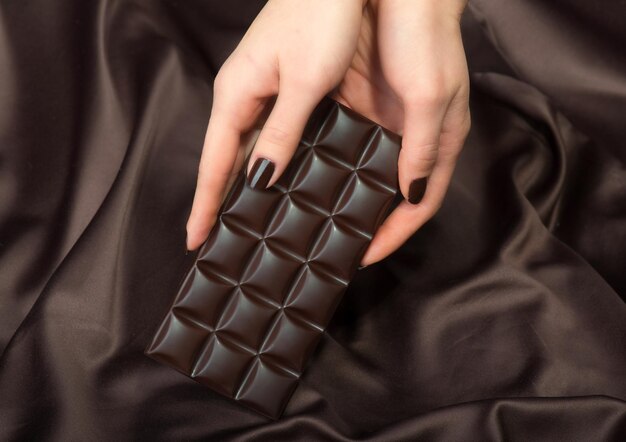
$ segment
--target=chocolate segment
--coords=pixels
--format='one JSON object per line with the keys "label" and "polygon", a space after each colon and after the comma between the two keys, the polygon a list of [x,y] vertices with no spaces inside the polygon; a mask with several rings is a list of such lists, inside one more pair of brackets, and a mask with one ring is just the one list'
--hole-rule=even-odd
{"label": "chocolate segment", "polygon": [[326,96],[313,112],[294,157],[275,185],[266,189],[262,181],[273,173],[273,164],[258,160],[252,169],[249,184],[243,168],[225,200],[215,224],[145,352],[151,358],[172,367],[212,390],[275,420],[282,414],[360,261],[377,228],[382,222],[397,192],[397,162],[401,138]]}

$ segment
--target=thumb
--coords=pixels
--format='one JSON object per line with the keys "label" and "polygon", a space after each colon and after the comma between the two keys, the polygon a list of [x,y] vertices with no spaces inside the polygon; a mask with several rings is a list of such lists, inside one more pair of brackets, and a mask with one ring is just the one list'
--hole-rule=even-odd
{"label": "thumb", "polygon": [[440,137],[446,107],[433,103],[428,105],[418,104],[407,104],[404,108],[402,147],[400,151],[398,162],[398,174],[400,189],[406,200],[413,204],[419,204],[426,190],[428,179],[434,167],[438,157]]}

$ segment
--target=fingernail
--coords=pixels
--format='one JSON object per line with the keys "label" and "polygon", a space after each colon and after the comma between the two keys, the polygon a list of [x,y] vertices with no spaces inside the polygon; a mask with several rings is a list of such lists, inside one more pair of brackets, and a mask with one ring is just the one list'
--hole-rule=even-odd
{"label": "fingernail", "polygon": [[357,269],[358,270],[362,270],[362,269],[367,267],[367,265],[359,265]]}
{"label": "fingernail", "polygon": [[254,164],[247,177],[247,181],[250,186],[254,189],[265,189],[271,178],[273,174],[275,167],[274,163],[270,160],[265,158],[257,158]]}
{"label": "fingernail", "polygon": [[427,178],[423,177],[424,178],[414,179],[409,186],[409,196],[408,201],[412,204],[418,204],[422,199],[426,190]]}

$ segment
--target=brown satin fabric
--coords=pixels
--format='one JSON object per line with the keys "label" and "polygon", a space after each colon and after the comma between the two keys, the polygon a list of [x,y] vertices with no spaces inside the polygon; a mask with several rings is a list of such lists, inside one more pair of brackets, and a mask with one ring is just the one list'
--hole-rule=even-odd
{"label": "brown satin fabric", "polygon": [[215,74],[258,11],[263,2],[206,1],[38,2],[2,2],[0,13],[0,440],[321,440],[623,440],[626,435],[626,257],[626,144],[622,110],[626,108],[625,7],[617,4],[595,6],[588,2],[471,1],[463,25],[472,83],[472,130],[442,211],[390,258],[358,272],[281,420],[271,423],[141,354],[194,257],[185,253],[185,223],[191,203]]}

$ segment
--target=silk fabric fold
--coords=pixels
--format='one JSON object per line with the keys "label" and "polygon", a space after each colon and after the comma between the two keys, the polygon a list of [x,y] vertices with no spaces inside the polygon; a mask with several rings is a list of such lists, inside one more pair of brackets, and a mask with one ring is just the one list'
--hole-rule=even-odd
{"label": "silk fabric fold", "polygon": [[185,253],[185,224],[191,205],[215,74],[264,3],[245,1],[34,1],[0,3],[0,440],[339,440],[516,441],[557,440],[618,441],[626,439],[626,141],[623,117],[626,108],[625,5],[614,3],[600,7],[587,2],[471,1],[463,20],[463,37],[470,67],[472,128],[443,207],[438,214],[389,259],[359,271],[339,307],[281,420],[271,423],[142,354],[194,257]]}

